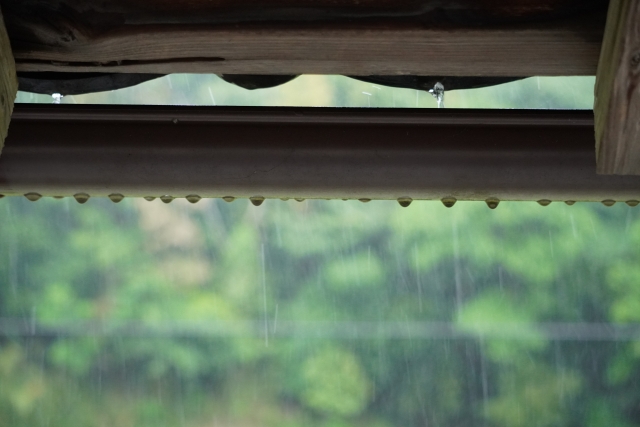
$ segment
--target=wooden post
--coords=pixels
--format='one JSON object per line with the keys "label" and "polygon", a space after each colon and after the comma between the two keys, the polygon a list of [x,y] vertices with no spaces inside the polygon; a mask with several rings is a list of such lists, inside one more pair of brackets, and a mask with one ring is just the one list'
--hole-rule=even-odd
{"label": "wooden post", "polygon": [[14,60],[9,40],[3,18],[2,12],[0,9],[0,155],[4,145],[4,141],[7,135],[9,125],[18,88],[18,84]]}
{"label": "wooden post", "polygon": [[640,175],[640,0],[611,0],[597,74],[595,93],[595,118],[597,170],[600,174]]}

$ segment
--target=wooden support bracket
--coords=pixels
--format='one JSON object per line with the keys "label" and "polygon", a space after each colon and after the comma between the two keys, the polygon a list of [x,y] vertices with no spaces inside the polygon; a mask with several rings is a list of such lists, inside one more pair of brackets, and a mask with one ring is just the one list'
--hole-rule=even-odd
{"label": "wooden support bracket", "polygon": [[14,103],[18,88],[18,84],[14,58],[2,15],[2,11],[0,9],[0,153],[1,153],[8,130]]}
{"label": "wooden support bracket", "polygon": [[597,74],[595,93],[595,118],[597,169],[599,174],[640,175],[640,0],[611,0]]}

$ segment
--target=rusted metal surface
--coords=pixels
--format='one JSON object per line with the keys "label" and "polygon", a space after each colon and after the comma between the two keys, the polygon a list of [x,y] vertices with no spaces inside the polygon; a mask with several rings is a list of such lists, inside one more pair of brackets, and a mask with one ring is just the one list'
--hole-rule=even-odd
{"label": "rusted metal surface", "polygon": [[600,176],[595,173],[593,117],[589,111],[448,110],[376,109],[168,107],[121,107],[59,105],[43,106],[19,105],[16,109],[5,151],[0,161],[0,194],[37,196],[114,195],[176,198],[189,196],[251,198],[259,205],[263,198],[320,198],[417,200],[422,199],[488,200],[615,201],[640,200],[640,177]]}

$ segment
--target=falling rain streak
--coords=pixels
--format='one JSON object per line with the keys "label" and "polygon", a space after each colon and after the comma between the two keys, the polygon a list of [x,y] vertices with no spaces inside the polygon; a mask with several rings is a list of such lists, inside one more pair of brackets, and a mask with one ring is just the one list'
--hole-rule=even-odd
{"label": "falling rain streak", "polygon": [[268,347],[269,345],[269,331],[268,324],[267,301],[266,274],[265,249],[264,244],[261,244],[261,263],[262,281],[263,299],[264,321],[264,330],[265,346]]}

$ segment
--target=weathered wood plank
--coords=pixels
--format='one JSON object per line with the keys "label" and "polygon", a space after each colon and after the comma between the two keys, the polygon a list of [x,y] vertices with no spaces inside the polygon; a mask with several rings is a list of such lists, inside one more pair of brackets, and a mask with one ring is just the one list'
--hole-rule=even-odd
{"label": "weathered wood plank", "polygon": [[640,0],[611,0],[598,70],[596,85],[595,120],[597,165],[599,174],[631,174],[640,175]]}
{"label": "weathered wood plank", "polygon": [[595,74],[604,25],[607,0],[459,0],[452,2],[437,0],[183,0],[111,0],[107,2],[80,0],[2,0],[19,71],[33,71],[159,73],[186,72],[234,74],[306,74],[389,75],[398,74],[468,76],[590,75]]}
{"label": "weathered wood plank", "polygon": [[184,72],[234,74],[280,74],[413,75],[482,76],[522,76],[595,75],[602,37],[601,17],[578,22],[472,28],[451,30],[413,26],[335,26],[287,28],[270,27],[150,26],[131,26],[93,36],[78,32],[73,34],[73,41],[63,46],[36,45],[15,50],[18,71],[173,73]]}
{"label": "weathered wood plank", "polygon": [[8,36],[5,27],[1,8],[0,10],[0,155],[4,145],[4,141],[7,135],[15,98],[17,93],[18,85],[14,60]]}

